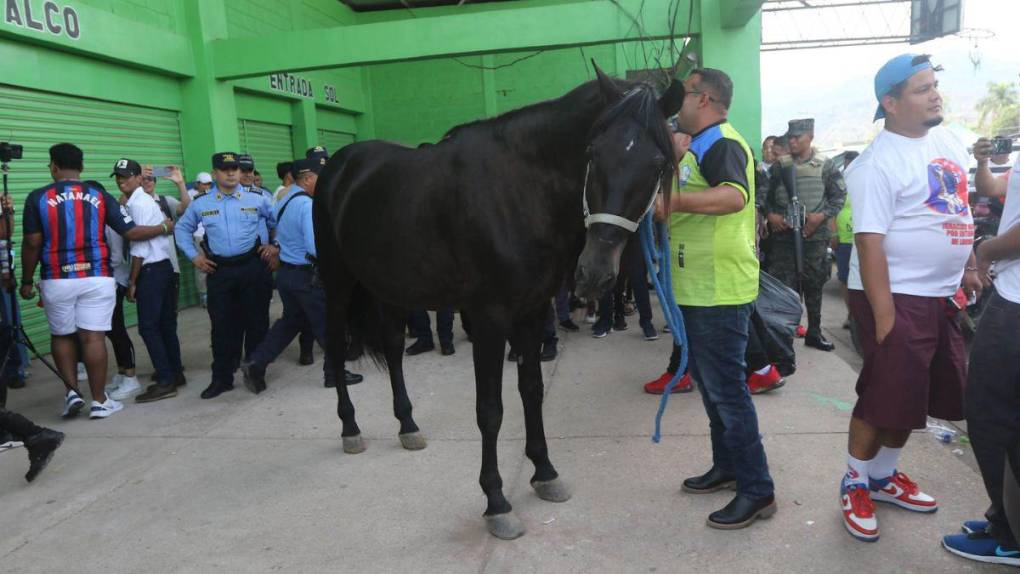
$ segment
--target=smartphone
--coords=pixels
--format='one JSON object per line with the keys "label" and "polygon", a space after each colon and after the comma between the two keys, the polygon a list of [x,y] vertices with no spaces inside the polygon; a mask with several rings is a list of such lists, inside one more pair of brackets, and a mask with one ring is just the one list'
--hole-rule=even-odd
{"label": "smartphone", "polygon": [[990,155],[994,156],[999,155],[1007,155],[1012,152],[1013,144],[1012,139],[1007,137],[996,137],[991,140],[992,148]]}
{"label": "smartphone", "polygon": [[152,168],[152,177],[167,177],[170,175],[171,171],[169,166],[160,166]]}

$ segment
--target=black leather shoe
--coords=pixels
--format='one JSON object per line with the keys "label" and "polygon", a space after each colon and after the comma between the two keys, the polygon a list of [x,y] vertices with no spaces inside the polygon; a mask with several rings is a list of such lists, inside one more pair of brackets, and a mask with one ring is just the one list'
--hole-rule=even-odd
{"label": "black leather shoe", "polygon": [[581,328],[574,322],[569,318],[559,323],[560,327],[566,331],[571,332],[578,332]]}
{"label": "black leather shoe", "polygon": [[711,514],[707,522],[708,526],[719,529],[732,530],[744,528],[750,525],[759,518],[769,518],[775,514],[777,507],[774,496],[757,499],[750,498],[742,494],[737,494],[724,508]]}
{"label": "black leather shoe", "polygon": [[682,490],[689,493],[700,494],[705,494],[728,488],[735,488],[736,482],[734,477],[725,474],[714,465],[708,472],[702,475],[685,479],[682,484]]}
{"label": "black leather shoe", "polygon": [[299,359],[299,364],[305,366],[314,364],[314,355],[312,350],[308,350],[307,352],[301,352]]}
{"label": "black leather shoe", "polygon": [[48,464],[57,448],[61,445],[64,439],[64,434],[55,430],[44,428],[39,432],[31,436],[24,439],[24,446],[28,452],[30,463],[30,468],[25,477],[26,481],[32,482],[38,475]]}
{"label": "black leather shoe", "polygon": [[441,355],[447,356],[455,354],[455,348],[453,342],[440,342]]}
{"label": "black leather shoe", "polygon": [[185,375],[182,373],[176,373],[174,381],[174,387],[183,387],[187,385],[187,381]]}
{"label": "black leather shoe", "polygon": [[434,343],[430,341],[420,339],[409,347],[405,351],[408,356],[415,356],[435,349]]}
{"label": "black leather shoe", "polygon": [[157,383],[150,386],[142,393],[135,397],[135,402],[140,403],[154,402],[162,399],[176,397],[178,394],[177,388],[174,384],[166,385]]}
{"label": "black leather shoe", "polygon": [[250,362],[245,362],[240,367],[243,377],[244,384],[246,388],[255,394],[258,394],[267,389],[265,378],[265,368]]}
{"label": "black leather shoe", "polygon": [[512,347],[507,354],[507,362],[513,363],[517,363],[519,358],[519,354]]}
{"label": "black leather shoe", "polygon": [[620,332],[627,330],[628,326],[625,319],[624,315],[620,314],[615,317],[613,325],[612,330]]}
{"label": "black leather shoe", "polygon": [[829,341],[822,335],[816,335],[810,334],[805,337],[805,346],[814,348],[823,351],[829,352],[834,350],[835,345]]}
{"label": "black leather shoe", "polygon": [[235,389],[232,383],[224,383],[213,381],[200,395],[202,399],[211,399],[216,397],[225,392]]}
{"label": "black leather shoe", "polygon": [[345,370],[344,373],[344,383],[348,386],[357,384],[363,382],[363,376],[359,374],[353,373],[349,371]]}
{"label": "black leather shoe", "polygon": [[7,381],[7,388],[14,389],[18,389],[25,388],[26,384],[25,379],[19,376],[15,376],[17,377],[12,378]]}

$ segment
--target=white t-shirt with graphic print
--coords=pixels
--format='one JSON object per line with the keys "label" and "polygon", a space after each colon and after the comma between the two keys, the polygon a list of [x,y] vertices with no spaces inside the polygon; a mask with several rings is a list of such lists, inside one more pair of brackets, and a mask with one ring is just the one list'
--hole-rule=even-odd
{"label": "white t-shirt with graphic print", "polygon": [[[997,234],[1001,236],[1016,226],[1020,225],[1020,157],[1019,155],[1013,167],[1008,174],[1008,183],[1005,204]],[[994,267],[996,277],[994,282],[997,292],[1004,298],[1013,303],[1020,304],[1020,259],[1011,259],[997,262]]]}
{"label": "white t-shirt with graphic print", "polygon": [[[934,127],[922,138],[909,138],[883,130],[844,174],[851,202],[855,233],[876,233],[886,235],[883,244],[888,261],[891,292],[901,294],[933,297],[952,296],[958,288],[973,245],[974,226],[972,214],[968,204],[967,175],[969,157],[965,146],[953,133],[942,127]],[[852,254],[848,285],[850,289],[863,290],[856,246]]]}

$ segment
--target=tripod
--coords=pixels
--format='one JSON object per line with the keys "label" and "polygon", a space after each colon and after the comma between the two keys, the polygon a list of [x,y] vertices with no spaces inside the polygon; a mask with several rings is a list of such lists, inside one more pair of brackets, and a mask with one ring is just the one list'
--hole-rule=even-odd
{"label": "tripod", "polygon": [[[10,281],[2,287],[8,296],[4,306],[9,320],[0,325],[0,340],[8,342],[6,348],[0,350],[3,358],[0,362],[0,380],[4,377],[5,370],[12,354],[20,343],[24,345],[32,354],[36,358],[59,378],[70,391],[73,387],[63,377],[55,366],[38,351],[26,333],[20,321],[16,321],[18,301],[13,272],[12,234],[13,222],[10,210],[5,209],[1,215],[5,230],[3,235],[4,245],[4,256],[6,260],[6,271],[10,277]],[[2,178],[3,198],[9,197],[8,184],[9,162],[0,160],[0,171]],[[0,407],[6,403],[6,384],[4,384],[0,396]]]}

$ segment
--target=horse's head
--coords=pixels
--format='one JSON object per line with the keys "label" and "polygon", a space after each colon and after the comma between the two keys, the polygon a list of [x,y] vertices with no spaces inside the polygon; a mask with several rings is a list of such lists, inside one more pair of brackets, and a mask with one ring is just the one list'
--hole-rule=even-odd
{"label": "horse's head", "polygon": [[657,100],[653,88],[645,84],[636,84],[624,91],[596,66],[598,84],[606,106],[595,122],[589,135],[588,157],[583,196],[585,223],[587,230],[585,245],[577,263],[576,284],[579,293],[588,296],[598,296],[612,286],[618,273],[621,254],[629,237],[637,230],[638,224],[651,208],[657,192],[674,169],[673,147],[666,119],[678,111],[683,100],[683,85],[675,81],[663,96]]}

